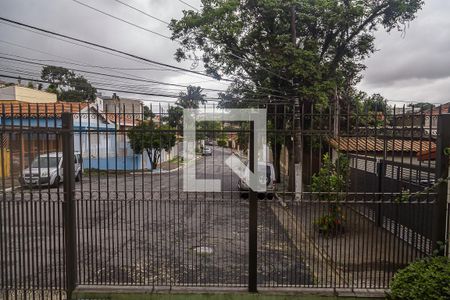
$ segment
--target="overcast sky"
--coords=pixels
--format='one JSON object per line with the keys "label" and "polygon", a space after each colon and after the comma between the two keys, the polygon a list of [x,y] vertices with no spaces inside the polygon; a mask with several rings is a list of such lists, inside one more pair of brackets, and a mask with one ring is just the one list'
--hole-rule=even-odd
{"label": "overcast sky", "polygon": [[[406,30],[405,35],[395,30],[388,34],[383,32],[377,33],[376,43],[378,51],[366,61],[367,69],[364,73],[364,78],[358,87],[369,93],[379,93],[393,101],[428,101],[438,103],[450,101],[450,16],[450,0],[426,0],[424,8]],[[191,62],[178,63],[172,58],[176,48],[176,43],[108,17],[70,0],[0,0],[0,16],[12,19],[105,45],[151,59],[188,68],[194,68]],[[203,87],[225,89],[227,84],[196,75],[164,70],[158,67],[110,55],[50,38],[0,23],[0,55],[9,54],[35,59],[64,61],[93,66],[127,68],[148,68],[148,70],[133,70],[96,68],[96,71],[126,76],[131,75],[168,82],[186,84],[197,84]],[[79,0],[79,1],[170,37],[170,33],[165,24],[132,10],[114,0]],[[190,8],[177,0],[120,0],[145,11],[165,21],[182,16],[182,10]],[[27,69],[30,74],[38,72],[40,67],[8,62],[0,59],[0,71],[18,72]],[[126,84],[128,90],[133,83],[135,89],[142,89],[142,83],[138,83],[115,79],[109,82],[95,76],[87,76],[91,81],[119,86]],[[177,94],[180,89],[172,87],[153,86],[151,91],[168,94]],[[195,7],[200,7],[200,0],[184,0]],[[146,99],[163,99],[165,98],[139,96]],[[196,66],[195,71],[202,71],[202,66]],[[93,70],[91,67],[77,67]],[[47,61],[41,63],[52,63]]]}

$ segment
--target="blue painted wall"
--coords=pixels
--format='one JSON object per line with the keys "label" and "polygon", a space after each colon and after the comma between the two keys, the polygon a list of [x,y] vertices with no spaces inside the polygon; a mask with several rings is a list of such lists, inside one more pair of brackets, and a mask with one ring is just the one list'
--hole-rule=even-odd
{"label": "blue painted wall", "polygon": [[[147,155],[135,155],[129,144],[126,135],[122,133],[114,135],[115,125],[106,123],[98,119],[74,118],[74,147],[76,152],[81,152],[83,159],[83,166],[86,170],[90,167],[94,169],[105,170],[124,170],[128,171],[134,168],[141,171],[143,163],[145,169],[151,169],[151,164]],[[62,122],[60,118],[6,118],[4,119],[0,117],[0,125],[13,126],[62,128]]]}

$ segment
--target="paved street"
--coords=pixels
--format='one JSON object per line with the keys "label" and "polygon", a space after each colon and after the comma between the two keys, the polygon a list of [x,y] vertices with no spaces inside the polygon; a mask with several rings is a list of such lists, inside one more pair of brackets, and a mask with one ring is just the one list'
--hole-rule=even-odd
{"label": "paved street", "polygon": [[[222,150],[216,147],[212,156],[197,159],[197,178],[221,179],[224,193],[186,193],[182,191],[183,169],[169,173],[157,174],[128,173],[115,175],[99,173],[84,176],[82,183],[76,183],[79,284],[123,284],[164,286],[169,285],[222,285],[243,286],[247,285],[248,249],[248,200],[239,198],[239,193],[235,190],[238,178],[222,163],[231,153],[229,149]],[[17,225],[2,229],[3,237],[10,241],[9,246],[14,254],[7,257],[1,256],[2,260],[7,262],[2,270],[2,276],[9,284],[20,283],[25,277],[38,278],[37,285],[53,286],[62,284],[59,269],[63,267],[63,255],[58,249],[63,245],[61,208],[62,186],[58,189],[53,188],[15,194],[15,199],[10,193],[2,204],[2,224],[12,223]],[[258,226],[259,235],[258,248],[259,273],[258,280],[262,286],[271,284],[298,285],[311,283],[311,279],[298,251],[290,241],[273,214],[268,203],[260,202]]]}

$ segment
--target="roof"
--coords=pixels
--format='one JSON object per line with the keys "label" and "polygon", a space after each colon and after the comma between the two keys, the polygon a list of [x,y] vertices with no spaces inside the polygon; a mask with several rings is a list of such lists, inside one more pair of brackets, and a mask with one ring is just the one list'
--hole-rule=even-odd
{"label": "roof", "polygon": [[35,117],[60,116],[62,112],[68,112],[79,113],[83,108],[87,107],[88,103],[72,102],[59,102],[55,103],[24,103],[2,104],[0,106],[0,116],[3,116],[3,113],[6,117],[10,117],[13,115],[17,117],[23,116],[30,117]]}
{"label": "roof", "polygon": [[[445,113],[449,113],[450,103],[447,103],[436,107],[431,110],[431,115],[439,115]],[[424,112],[424,115],[430,115],[430,110],[428,110]]]}
{"label": "roof", "polygon": [[[22,103],[0,104],[0,117],[4,115],[11,118],[12,114],[16,118],[24,117],[27,118],[34,118],[41,117],[39,118],[54,117],[60,117],[62,112],[71,112],[77,114],[81,112],[84,108],[88,107],[89,103],[81,102],[59,102],[55,103]],[[117,113],[98,113],[101,117],[111,123],[116,123],[120,126],[134,126],[139,123],[137,119],[133,120],[133,116],[129,114]],[[90,108],[95,110],[95,107],[91,105]]]}
{"label": "roof", "polygon": [[135,126],[139,124],[140,120],[136,118],[133,114],[119,113],[101,113],[101,115],[109,121],[113,123],[117,123],[120,126]]}
{"label": "roof", "polygon": [[432,147],[431,149],[428,149],[424,151],[417,153],[417,157],[419,161],[423,161],[434,160],[436,159],[436,147]]}
{"label": "roof", "polygon": [[341,137],[337,138],[330,138],[329,142],[332,147],[340,151],[347,152],[382,152],[386,149],[387,152],[416,152],[427,151],[432,148],[437,146],[434,142],[426,140],[412,140],[390,139],[385,140],[380,138],[370,137]]}

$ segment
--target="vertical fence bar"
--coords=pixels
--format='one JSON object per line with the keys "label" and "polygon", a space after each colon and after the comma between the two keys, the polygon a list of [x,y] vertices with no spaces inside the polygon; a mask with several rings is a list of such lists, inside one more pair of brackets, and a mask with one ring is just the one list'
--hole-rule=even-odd
{"label": "vertical fence bar", "polygon": [[63,162],[63,174],[64,200],[63,205],[64,227],[66,266],[66,281],[67,299],[71,299],[71,295],[75,288],[77,279],[76,262],[76,215],[74,197],[75,178],[74,161],[74,146],[73,123],[72,113],[62,113],[62,122]]}
{"label": "vertical fence bar", "polygon": [[[248,291],[252,293],[257,293],[257,215],[258,209],[257,196],[255,190],[254,192],[250,187],[249,192],[249,257],[248,284]],[[249,148],[249,166],[250,172],[255,172],[255,155],[254,128],[254,124],[252,121],[250,125]]]}
{"label": "vertical fence bar", "polygon": [[385,175],[385,160],[383,159],[377,162],[377,180],[378,178],[377,186],[377,190],[378,194],[377,198],[378,202],[376,205],[375,219],[377,227],[381,227],[382,225],[382,218],[383,220],[382,213],[382,202],[384,201],[382,193],[383,193],[383,178]]}
{"label": "vertical fence bar", "polygon": [[[434,206],[432,240],[434,250],[437,250],[439,255],[444,255],[445,249],[440,246],[438,242],[444,242],[447,240],[446,233],[446,218],[447,198],[448,180],[444,180],[438,187],[437,193],[438,193],[435,205]],[[436,180],[445,179],[449,176],[448,172],[449,164],[449,157],[446,153],[445,149],[450,147],[450,124],[450,114],[442,114],[438,116],[438,136],[436,154]]]}

